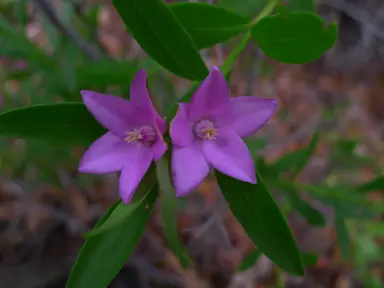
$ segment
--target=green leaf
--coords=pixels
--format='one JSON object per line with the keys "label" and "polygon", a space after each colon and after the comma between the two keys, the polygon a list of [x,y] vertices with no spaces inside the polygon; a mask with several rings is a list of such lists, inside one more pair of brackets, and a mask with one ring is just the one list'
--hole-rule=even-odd
{"label": "green leaf", "polygon": [[314,0],[283,0],[285,1],[281,1],[281,5],[277,7],[277,11],[280,13],[284,13],[298,11],[303,11],[314,12],[315,8],[314,4]]}
{"label": "green leaf", "polygon": [[366,287],[375,288],[382,288],[383,283],[382,282],[382,278],[381,280],[379,276],[373,274],[369,274],[371,275],[367,276],[368,279],[365,281]]}
{"label": "green leaf", "polygon": [[14,10],[15,8],[15,15],[16,13],[19,21],[19,23],[18,23],[23,30],[22,29],[23,33],[25,28],[26,28],[28,19],[28,5],[27,0],[19,0],[15,5]]}
{"label": "green leaf", "polygon": [[368,193],[366,192],[381,191],[379,190],[384,191],[384,176],[381,176],[369,182],[360,185],[356,188],[359,192]]}
{"label": "green leaf", "polygon": [[[230,55],[226,58],[225,62],[221,65],[220,69],[224,76],[228,76],[232,69],[232,67],[237,58],[244,49],[246,46],[250,37],[250,33],[246,33],[242,38],[238,45],[233,49]],[[190,101],[192,97],[194,92],[196,91],[200,84],[201,83],[197,82],[188,90],[180,100],[179,102],[186,102]],[[176,103],[172,108],[167,115],[169,116],[167,117],[168,121],[170,121],[174,118],[176,114],[178,109],[178,105]]]}
{"label": "green leaf", "polygon": [[216,176],[221,190],[233,214],[239,221],[258,249],[277,265],[291,274],[296,275],[304,275],[304,268],[301,255],[294,238],[285,218],[279,209],[275,201],[266,187],[259,174],[257,177],[257,184],[255,185],[237,180],[216,171]]}
{"label": "green leaf", "polygon": [[192,80],[203,80],[208,74],[208,70],[200,55],[198,50],[191,37],[173,14],[161,0],[113,0],[113,4],[133,36],[146,53],[158,62],[165,68],[174,73],[182,77]]}
{"label": "green leaf", "polygon": [[[350,187],[346,187],[340,186],[330,187],[323,185],[305,185],[301,187],[306,190],[326,205],[330,205],[335,207],[339,213],[341,215],[345,218],[372,218],[376,216],[380,211],[384,211],[384,206],[382,201],[378,201],[374,202],[366,198],[365,196],[358,193]],[[301,186],[300,184],[297,186]]]}
{"label": "green leaf", "polygon": [[335,220],[335,226],[337,234],[338,243],[341,249],[342,255],[342,260],[347,261],[351,252],[351,240],[346,226],[344,217],[341,215],[336,211]]}
{"label": "green leaf", "polygon": [[13,69],[2,69],[4,73],[7,80],[19,80],[21,81],[26,79],[32,76],[33,74],[33,70],[29,68],[25,68],[19,69],[20,68],[17,68]]}
{"label": "green leaf", "polygon": [[322,227],[326,224],[326,220],[323,214],[319,211],[311,206],[308,202],[301,198],[295,189],[291,188],[292,189],[286,189],[290,201],[294,207],[307,221],[310,225],[315,226]]}
{"label": "green leaf", "polygon": [[326,26],[323,19],[313,13],[305,12],[295,12],[291,13],[264,17],[252,28],[252,36],[256,43],[263,52],[270,57],[284,63],[299,64],[314,61],[320,57],[333,46],[337,38],[337,26],[334,22]]}
{"label": "green leaf", "polygon": [[169,246],[173,252],[178,258],[181,265],[185,268],[190,265],[190,261],[189,257],[185,253],[183,245],[180,241],[177,228],[176,217],[176,194],[171,182],[169,171],[169,166],[165,159],[163,158],[159,160],[156,166],[157,170],[157,176],[160,187],[161,192],[160,196],[161,204],[161,215],[164,235],[167,241]]}
{"label": "green leaf", "polygon": [[97,224],[96,224],[94,229],[100,228],[109,218],[117,207],[120,205],[121,201],[118,201],[116,202],[110,206],[106,212],[99,220]]}
{"label": "green leaf", "polygon": [[137,69],[136,65],[130,62],[125,61],[121,61],[114,59],[103,59],[96,62],[88,62],[81,66],[77,71],[78,86],[85,89],[89,89],[89,87],[95,87],[113,85],[120,85],[128,87]]}
{"label": "green leaf", "polygon": [[305,152],[305,148],[304,148],[286,154],[281,157],[274,162],[270,164],[271,169],[273,169],[276,173],[276,177],[277,177],[282,173],[289,171],[294,167],[300,162],[300,159],[304,158]]}
{"label": "green leaf", "polygon": [[319,138],[318,130],[316,130],[312,137],[312,138],[308,145],[299,159],[297,159],[297,163],[294,168],[291,177],[291,179],[295,179],[305,167],[307,164],[310,158],[315,151]]}
{"label": "green leaf", "polygon": [[[99,288],[106,288],[120,270],[136,246],[144,230],[146,224],[150,217],[151,211],[157,197],[158,193],[157,189],[151,191],[147,200],[141,204],[138,208],[117,227],[107,233],[100,234],[93,237],[88,238],[80,251],[69,277],[66,288],[82,288],[86,287]],[[103,217],[96,228],[101,225],[105,225],[108,220],[114,215],[115,210],[113,210],[108,217]]]}
{"label": "green leaf", "polygon": [[368,232],[366,233],[375,237],[384,237],[384,223],[382,222],[367,222],[369,223],[365,223],[365,230]]}
{"label": "green leaf", "polygon": [[153,165],[149,170],[137,189],[136,190],[133,198],[130,204],[126,204],[122,202],[115,208],[112,215],[106,220],[104,224],[97,228],[96,228],[85,234],[85,238],[93,237],[102,233],[108,232],[123,222],[133,214],[140,207],[147,204],[150,205],[150,196],[153,191],[158,191],[158,187],[156,184],[154,169]]}
{"label": "green leaf", "polygon": [[219,5],[228,9],[233,10],[233,11],[246,16],[249,17],[251,16],[262,9],[268,2],[268,0],[240,0],[242,1],[236,0],[220,0]]}
{"label": "green leaf", "polygon": [[278,173],[272,169],[274,168],[272,167],[266,163],[264,158],[260,156],[258,156],[255,162],[256,170],[261,175],[263,179],[268,180],[266,181],[274,180],[278,177]]}
{"label": "green leaf", "polygon": [[252,156],[255,157],[258,155],[260,150],[265,148],[267,145],[266,139],[265,138],[255,137],[250,138],[249,136],[249,138],[245,138],[244,141],[248,147],[248,148],[250,151]]}
{"label": "green leaf", "polygon": [[303,261],[306,267],[315,266],[317,264],[317,260],[318,258],[316,254],[310,253],[303,253],[302,255]]}
{"label": "green leaf", "polygon": [[293,179],[297,177],[307,164],[311,156],[314,152],[316,148],[319,138],[318,131],[315,131],[309,144],[304,148],[287,154],[280,158],[274,163],[271,164],[271,168],[279,174],[287,171],[292,169],[291,176],[290,174],[290,179]]}
{"label": "green leaf", "polygon": [[[349,203],[348,199],[345,200],[347,201],[334,201],[331,205],[340,207],[338,209],[340,215],[341,215],[346,219],[372,219],[376,217],[379,213],[377,208],[373,205],[363,205],[359,205],[359,203]],[[367,202],[367,199],[363,198],[360,200]],[[352,193],[355,193],[355,191],[351,190]]]}
{"label": "green leaf", "polygon": [[20,108],[5,112],[0,114],[0,135],[11,137],[29,138],[36,139],[40,139],[52,142],[56,144],[77,145],[88,145],[104,134],[106,131],[93,117],[82,103],[59,103],[57,104],[38,105]]}
{"label": "green leaf", "polygon": [[372,217],[378,213],[384,211],[384,203],[381,201],[374,202],[366,198],[365,196],[358,193],[350,187],[340,186],[331,187],[324,185],[312,185],[296,182],[287,182],[278,180],[270,181],[270,184],[279,189],[284,189],[291,188],[308,192],[312,198],[314,197],[326,205],[339,206],[337,209],[345,218],[356,217]]}
{"label": "green leaf", "polygon": [[177,18],[191,36],[194,42],[199,49],[211,47],[217,43],[224,42],[241,32],[249,29],[248,25],[250,21],[246,18],[222,7],[211,5],[204,3],[179,3],[168,5],[168,6]]}
{"label": "green leaf", "polygon": [[260,257],[262,256],[262,252],[259,250],[254,250],[247,254],[247,255],[237,268],[238,271],[244,271],[255,265]]}

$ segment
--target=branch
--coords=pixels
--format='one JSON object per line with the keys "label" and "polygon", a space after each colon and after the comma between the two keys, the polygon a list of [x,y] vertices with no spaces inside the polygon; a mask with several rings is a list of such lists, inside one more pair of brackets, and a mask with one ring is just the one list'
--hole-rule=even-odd
{"label": "branch", "polygon": [[76,32],[71,30],[63,25],[59,19],[56,13],[52,7],[50,3],[45,0],[33,0],[35,4],[47,18],[57,29],[61,34],[70,38],[89,58],[93,60],[97,60],[101,58],[101,54],[99,50],[94,46],[83,39]]}

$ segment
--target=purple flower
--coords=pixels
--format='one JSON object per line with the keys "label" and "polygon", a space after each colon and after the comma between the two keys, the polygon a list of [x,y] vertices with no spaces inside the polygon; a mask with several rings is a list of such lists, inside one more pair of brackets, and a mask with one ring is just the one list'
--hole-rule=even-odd
{"label": "purple flower", "polygon": [[162,136],[165,132],[166,128],[166,123],[157,113],[152,103],[147,87],[147,76],[145,70],[139,70],[135,76],[130,87],[130,94],[131,100],[127,101],[121,98],[89,91],[81,91],[84,102],[87,108],[97,121],[109,131],[100,138],[94,142],[84,155],[80,163],[79,171],[94,174],[100,174],[121,171],[120,182],[120,194],[123,201],[128,204],[132,198],[135,190],[153,161],[158,161],[167,150],[167,146]]}
{"label": "purple flower", "polygon": [[277,100],[245,96],[230,98],[230,91],[225,79],[216,66],[194,94],[191,103],[180,103],[178,112],[171,124],[170,133],[173,145],[172,158],[172,170],[175,189],[178,197],[184,196],[200,185],[209,172],[212,166],[221,172],[239,180],[251,183],[256,183],[256,176],[253,159],[246,145],[241,138],[254,133],[262,127],[273,115],[277,108]]}

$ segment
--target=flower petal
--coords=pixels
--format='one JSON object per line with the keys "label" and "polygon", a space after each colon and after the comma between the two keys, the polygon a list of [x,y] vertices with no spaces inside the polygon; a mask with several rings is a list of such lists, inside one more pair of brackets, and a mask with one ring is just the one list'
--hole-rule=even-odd
{"label": "flower petal", "polygon": [[131,83],[130,88],[130,101],[135,105],[138,107],[142,107],[142,109],[151,114],[154,110],[152,103],[151,98],[148,91],[147,79],[147,75],[145,71],[146,70],[140,69],[135,75]]}
{"label": "flower petal", "polygon": [[79,171],[92,174],[100,174],[116,172],[121,170],[126,160],[133,154],[136,147],[127,143],[109,131],[93,143],[81,159],[79,167]]}
{"label": "flower petal", "polygon": [[177,104],[179,105],[178,111],[176,115],[172,121],[170,125],[170,134],[172,141],[173,144],[180,147],[184,147],[188,145],[193,141],[194,137],[192,123],[187,119],[186,108],[187,103],[181,103]]}
{"label": "flower petal", "polygon": [[161,133],[161,135],[164,135],[166,131],[167,127],[167,124],[166,120],[162,119],[159,115],[157,118],[156,116],[156,123],[155,123],[157,127]]}
{"label": "flower petal", "polygon": [[230,93],[228,85],[223,75],[217,67],[213,67],[208,77],[204,80],[200,86],[194,94],[191,102],[191,106],[188,112],[189,120],[195,121],[199,120],[203,117],[213,117],[224,114],[227,110],[229,106]]}
{"label": "flower petal", "polygon": [[231,131],[219,130],[219,135],[215,141],[204,141],[203,146],[203,153],[209,163],[222,173],[245,182],[256,183],[255,165],[247,146],[235,132]]}
{"label": "flower petal", "polygon": [[127,132],[146,124],[152,123],[150,115],[133,105],[128,101],[114,96],[90,91],[82,90],[81,93],[85,104],[87,108],[101,125],[110,130],[120,137],[125,137],[125,132]]}
{"label": "flower petal", "polygon": [[229,112],[226,116],[221,117],[215,121],[218,126],[235,131],[240,137],[246,137],[258,131],[274,114],[278,105],[277,99],[260,98],[251,96],[243,96],[231,98]]}
{"label": "flower petal", "polygon": [[164,139],[160,136],[151,148],[152,148],[152,153],[154,161],[157,162],[164,154],[167,151],[168,147],[168,146]]}
{"label": "flower petal", "polygon": [[130,88],[130,99],[133,105],[141,108],[142,112],[152,116],[154,120],[159,128],[162,134],[164,134],[166,130],[166,121],[163,120],[157,112],[154,106],[148,89],[147,78],[147,74],[144,69],[140,69],[135,75],[131,83]]}
{"label": "flower petal", "polygon": [[129,161],[125,163],[120,176],[120,194],[121,198],[124,203],[129,204],[134,194],[134,193],[151,164],[153,157],[151,152],[149,148],[137,149],[135,154]]}
{"label": "flower petal", "polygon": [[191,192],[195,189],[201,184],[208,174],[210,170],[209,166],[205,159],[198,142],[193,142],[192,145],[180,148],[176,147],[173,148],[171,162],[172,166],[172,177],[177,197],[181,197],[186,195]]}

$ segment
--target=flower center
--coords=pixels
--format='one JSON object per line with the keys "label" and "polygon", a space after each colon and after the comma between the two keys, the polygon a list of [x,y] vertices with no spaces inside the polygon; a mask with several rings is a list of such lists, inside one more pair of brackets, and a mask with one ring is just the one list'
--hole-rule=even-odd
{"label": "flower center", "polygon": [[208,120],[201,120],[195,124],[194,129],[196,135],[200,138],[206,140],[215,140],[217,135],[218,135],[218,131],[215,127],[212,121]]}
{"label": "flower center", "polygon": [[144,126],[142,127],[129,132],[126,132],[127,137],[123,139],[127,142],[131,143],[135,142],[140,145],[151,146],[155,141],[157,137],[156,132],[154,128],[149,126]]}

